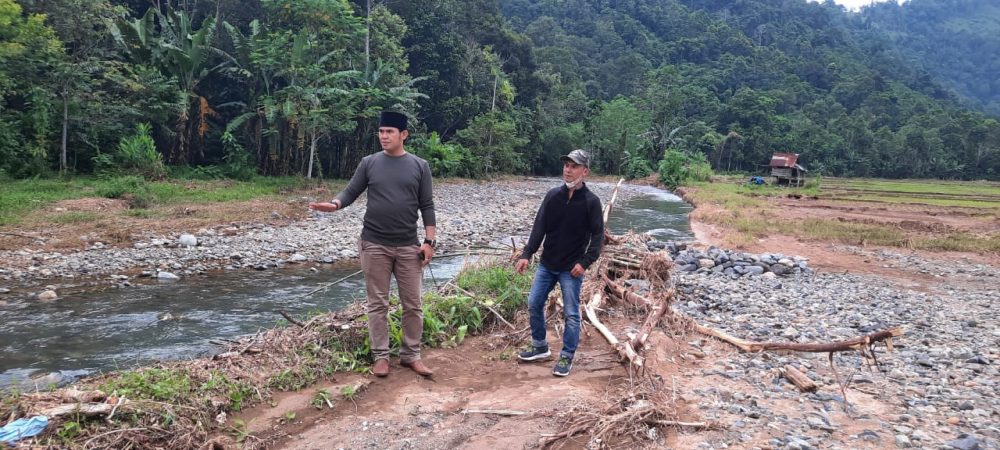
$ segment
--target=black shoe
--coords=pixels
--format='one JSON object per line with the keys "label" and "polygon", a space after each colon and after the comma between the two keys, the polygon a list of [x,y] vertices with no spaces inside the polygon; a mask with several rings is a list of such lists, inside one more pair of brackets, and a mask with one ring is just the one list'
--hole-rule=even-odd
{"label": "black shoe", "polygon": [[561,356],[555,366],[553,370],[553,375],[557,376],[564,377],[569,375],[572,367],[572,359]]}
{"label": "black shoe", "polygon": [[532,347],[518,354],[518,358],[523,361],[534,361],[544,359],[550,357],[551,353],[548,347]]}

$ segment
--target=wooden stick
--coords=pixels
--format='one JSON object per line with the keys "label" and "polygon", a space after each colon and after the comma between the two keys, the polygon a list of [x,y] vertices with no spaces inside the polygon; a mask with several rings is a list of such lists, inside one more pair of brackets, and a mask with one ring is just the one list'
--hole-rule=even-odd
{"label": "wooden stick", "polygon": [[702,422],[682,422],[678,421],[656,420],[648,421],[646,423],[653,423],[666,426],[686,427],[700,429],[708,428],[709,424]]}
{"label": "wooden stick", "polygon": [[302,328],[305,328],[305,325],[301,322],[291,317],[289,314],[282,310],[277,310],[278,313],[291,323],[292,323]]}
{"label": "wooden stick", "polygon": [[791,365],[785,365],[783,368],[782,373],[786,379],[799,388],[803,392],[815,392],[819,387],[806,375]]}
{"label": "wooden stick", "polygon": [[493,414],[507,416],[517,416],[527,414],[522,411],[513,410],[491,409],[467,409],[463,411],[463,414],[471,414],[475,413],[486,414]]}
{"label": "wooden stick", "polygon": [[606,275],[602,273],[602,279],[616,297],[635,306],[642,308],[652,306],[652,302],[645,298],[628,290],[627,288],[612,280]]}
{"label": "wooden stick", "polygon": [[609,219],[609,216],[617,197],[619,189],[621,185],[625,180],[624,178],[620,178],[613,190],[612,197],[609,203],[605,208],[603,219],[604,224],[606,229],[607,223]]}
{"label": "wooden stick", "polygon": [[76,404],[66,404],[46,409],[39,412],[40,415],[44,415],[50,418],[59,417],[72,414],[77,414],[85,416],[93,416],[109,414],[118,405],[114,406],[104,403],[78,403]]}
{"label": "wooden stick", "polygon": [[[491,312],[502,322],[508,326],[511,330],[516,330],[516,327],[508,321],[497,311],[492,307],[483,303],[479,303],[486,308]],[[460,287],[450,281],[444,286],[450,285],[459,291],[463,293],[475,301],[476,296],[472,293]]]}

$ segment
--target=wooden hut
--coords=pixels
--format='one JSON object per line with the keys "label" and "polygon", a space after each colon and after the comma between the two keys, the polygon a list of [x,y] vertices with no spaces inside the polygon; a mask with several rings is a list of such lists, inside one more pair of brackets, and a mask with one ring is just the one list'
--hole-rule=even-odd
{"label": "wooden hut", "polygon": [[805,183],[805,174],[808,171],[797,162],[799,155],[794,153],[779,153],[773,153],[770,164],[771,176],[775,178],[775,184],[780,185],[785,185],[797,187],[802,187]]}

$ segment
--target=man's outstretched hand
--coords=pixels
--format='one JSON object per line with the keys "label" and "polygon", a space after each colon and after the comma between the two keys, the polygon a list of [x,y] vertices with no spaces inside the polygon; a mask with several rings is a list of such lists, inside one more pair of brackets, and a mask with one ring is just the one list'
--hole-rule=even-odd
{"label": "man's outstretched hand", "polygon": [[339,203],[335,202],[310,202],[308,206],[310,210],[314,210],[324,212],[333,212],[339,209]]}

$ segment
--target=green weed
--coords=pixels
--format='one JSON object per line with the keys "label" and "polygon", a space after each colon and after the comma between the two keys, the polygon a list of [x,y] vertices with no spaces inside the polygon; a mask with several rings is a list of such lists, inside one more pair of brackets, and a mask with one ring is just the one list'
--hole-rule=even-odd
{"label": "green weed", "polygon": [[192,381],[189,373],[181,369],[170,369],[148,368],[132,371],[121,372],[119,376],[101,385],[101,390],[122,397],[133,399],[147,399],[167,402],[183,400],[192,392]]}
{"label": "green weed", "polygon": [[330,392],[324,389],[319,389],[314,395],[311,401],[311,405],[318,409],[322,409],[326,407],[333,408],[334,404],[333,405],[332,398]]}

